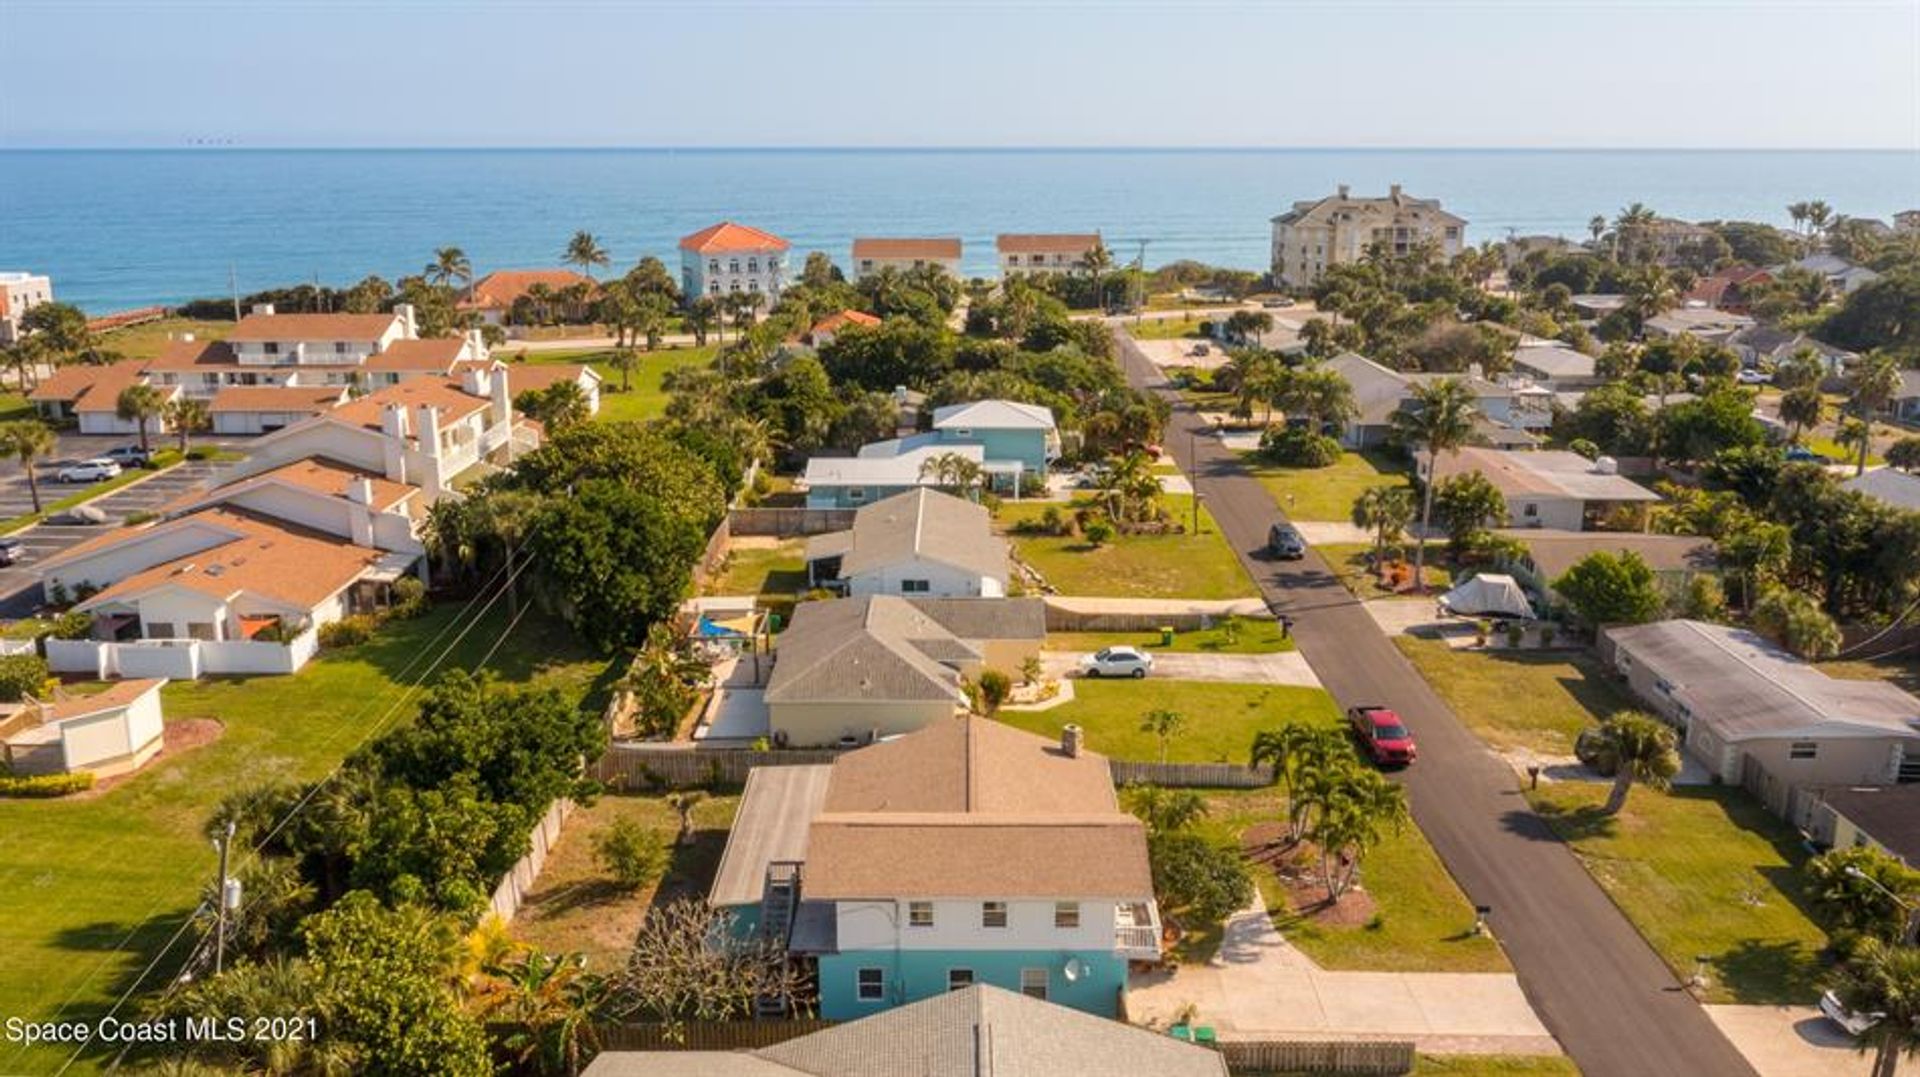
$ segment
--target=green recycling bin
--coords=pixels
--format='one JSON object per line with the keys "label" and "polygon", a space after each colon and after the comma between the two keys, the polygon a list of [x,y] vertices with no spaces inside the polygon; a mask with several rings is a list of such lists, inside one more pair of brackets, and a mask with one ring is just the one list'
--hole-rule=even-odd
{"label": "green recycling bin", "polygon": [[1161,626],[1159,630],[1161,638],[1161,646],[1170,647],[1173,645],[1175,637],[1175,629],[1171,626]]}

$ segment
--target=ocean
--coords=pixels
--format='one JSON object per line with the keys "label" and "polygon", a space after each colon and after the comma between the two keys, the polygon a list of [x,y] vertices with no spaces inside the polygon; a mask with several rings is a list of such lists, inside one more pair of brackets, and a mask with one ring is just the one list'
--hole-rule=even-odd
{"label": "ocean", "polygon": [[1148,266],[1184,259],[1265,270],[1272,215],[1346,184],[1357,193],[1384,193],[1394,182],[1467,218],[1472,243],[1535,232],[1585,237],[1588,219],[1638,201],[1663,214],[1689,219],[1740,218],[1788,224],[1787,203],[1822,198],[1841,214],[1882,218],[1920,205],[1920,153],[1851,151],[1202,150],[209,150],[167,151],[0,151],[0,269],[51,273],[57,297],[95,313],[227,294],[230,270],[242,292],[309,281],[344,286],[371,272],[393,278],[420,270],[439,246],[462,246],[477,269],[553,265],[574,230],[595,232],[621,270],[649,253],[677,266],[676,239],[720,219],[732,218],[789,237],[797,254],[823,249],[845,266],[854,235],[960,235],[969,274],[989,274],[998,231],[1100,231],[1122,261],[1144,254]]}

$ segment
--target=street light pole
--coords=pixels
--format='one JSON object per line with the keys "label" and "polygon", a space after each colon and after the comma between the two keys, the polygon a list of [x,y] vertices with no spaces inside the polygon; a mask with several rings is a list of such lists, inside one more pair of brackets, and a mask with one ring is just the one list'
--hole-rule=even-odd
{"label": "street light pole", "polygon": [[1907,913],[1901,943],[1910,947],[1920,946],[1920,905],[1906,899],[1866,873],[1856,866],[1848,865],[1844,870],[1846,875],[1866,883],[1886,896]]}
{"label": "street light pole", "polygon": [[228,871],[230,845],[236,831],[236,822],[230,819],[226,824],[222,835],[214,839],[219,858],[219,881],[215,896],[216,912],[215,951],[215,975],[219,975],[223,971],[224,950],[229,902],[228,895],[229,882]]}

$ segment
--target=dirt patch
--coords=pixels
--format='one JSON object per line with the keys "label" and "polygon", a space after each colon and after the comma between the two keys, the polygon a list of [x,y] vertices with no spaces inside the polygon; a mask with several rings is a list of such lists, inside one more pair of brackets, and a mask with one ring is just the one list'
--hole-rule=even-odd
{"label": "dirt patch", "polygon": [[163,726],[162,750],[144,766],[134,771],[98,780],[90,789],[74,795],[71,799],[86,800],[104,795],[135,776],[147,772],[216,741],[224,733],[224,725],[219,720],[208,718],[190,718],[167,721]]}
{"label": "dirt patch", "polygon": [[1283,823],[1270,822],[1255,824],[1242,833],[1242,850],[1257,871],[1269,873],[1285,894],[1290,914],[1296,918],[1329,927],[1357,927],[1372,921],[1377,914],[1377,906],[1370,894],[1357,887],[1348,889],[1337,901],[1329,901],[1321,871],[1320,850],[1309,841],[1292,842]]}

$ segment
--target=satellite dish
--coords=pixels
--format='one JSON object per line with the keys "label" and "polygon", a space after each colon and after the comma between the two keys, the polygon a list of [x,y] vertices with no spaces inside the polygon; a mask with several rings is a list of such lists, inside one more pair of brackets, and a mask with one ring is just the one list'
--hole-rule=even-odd
{"label": "satellite dish", "polygon": [[1065,963],[1063,970],[1064,977],[1070,983],[1078,981],[1084,975],[1084,964],[1077,958],[1069,958]]}

